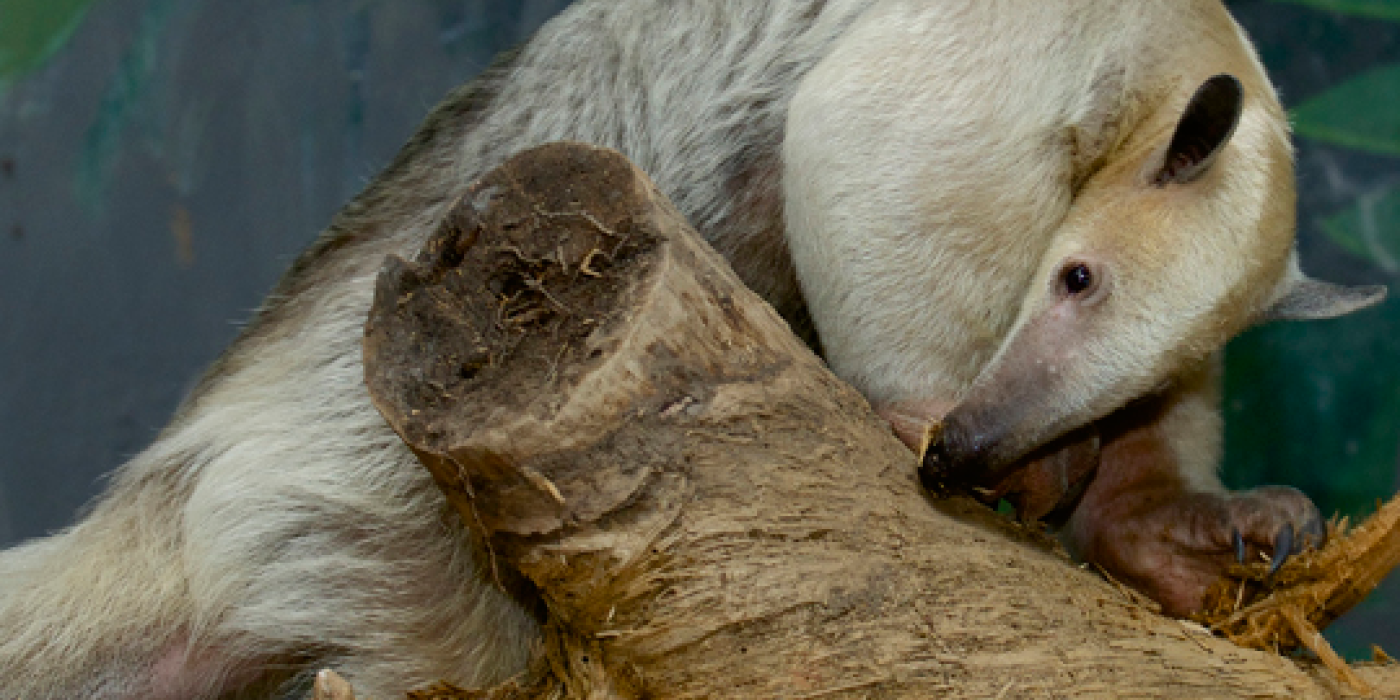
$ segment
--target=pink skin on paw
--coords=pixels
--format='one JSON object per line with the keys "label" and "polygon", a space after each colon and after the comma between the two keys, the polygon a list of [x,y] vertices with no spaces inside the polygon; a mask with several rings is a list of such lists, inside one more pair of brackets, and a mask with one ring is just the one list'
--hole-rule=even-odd
{"label": "pink skin on paw", "polygon": [[1078,554],[1161,603],[1165,613],[1183,617],[1201,609],[1205,594],[1236,559],[1234,536],[1237,529],[1247,548],[1246,560],[1262,552],[1272,553],[1274,539],[1286,525],[1299,530],[1317,517],[1315,508],[1303,493],[1272,486],[1267,490],[1225,495],[1198,493],[1169,488],[1125,494],[1111,504],[1097,500],[1080,504],[1090,510],[1077,513],[1072,523]]}
{"label": "pink skin on paw", "polygon": [[1246,558],[1257,561],[1260,552],[1271,554],[1280,531],[1289,527],[1300,534],[1321,521],[1313,502],[1296,489],[1274,486],[1234,493],[1210,493],[1191,490],[1180,473],[1175,457],[1150,412],[1140,408],[1141,414],[1110,417],[1104,424],[1099,472],[1072,517],[1065,532],[1071,550],[1081,559],[1097,564],[1115,578],[1137,588],[1161,604],[1165,613],[1183,617],[1201,609],[1207,591],[1237,558],[1236,532],[1244,544]]}
{"label": "pink skin on paw", "polygon": [[1004,499],[1014,507],[1019,520],[1026,523],[1047,520],[1053,525],[1061,524],[1096,473],[1100,462],[1100,440],[1097,430],[1091,427],[1079,430],[1034,452],[989,492],[986,501]]}
{"label": "pink skin on paw", "polygon": [[256,664],[234,664],[216,649],[206,646],[192,647],[186,635],[182,634],[167,644],[164,650],[151,666],[148,693],[142,696],[143,700],[184,700],[188,698],[218,696],[227,691],[248,685],[257,680],[261,672]]}

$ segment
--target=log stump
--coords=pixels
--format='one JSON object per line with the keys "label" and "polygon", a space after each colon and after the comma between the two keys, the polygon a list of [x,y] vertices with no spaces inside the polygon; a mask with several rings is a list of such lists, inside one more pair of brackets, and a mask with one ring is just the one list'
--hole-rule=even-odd
{"label": "log stump", "polygon": [[[1277,655],[1240,648],[1195,625],[1157,615],[1135,595],[1066,559],[1048,540],[966,500],[934,500],[919,485],[916,460],[856,392],[836,378],[688,225],[643,173],[614,151],[576,144],[554,144],[522,153],[472,186],[414,262],[391,258],[380,277],[365,340],[366,378],[376,405],[428,469],[479,539],[490,577],[539,607],[545,633],[530,674],[480,697],[667,698],[1185,697],[1322,698],[1344,692],[1328,673]],[[1400,674],[1393,667],[1361,669],[1374,686],[1400,688]]]}

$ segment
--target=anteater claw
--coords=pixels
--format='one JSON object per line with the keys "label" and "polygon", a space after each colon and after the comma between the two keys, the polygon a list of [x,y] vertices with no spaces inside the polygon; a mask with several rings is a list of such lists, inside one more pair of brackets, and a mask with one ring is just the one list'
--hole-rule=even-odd
{"label": "anteater claw", "polygon": [[1285,524],[1277,533],[1274,544],[1272,560],[1269,569],[1269,575],[1274,574],[1285,562],[1291,555],[1299,552],[1302,539],[1295,536],[1294,527],[1290,524]]}

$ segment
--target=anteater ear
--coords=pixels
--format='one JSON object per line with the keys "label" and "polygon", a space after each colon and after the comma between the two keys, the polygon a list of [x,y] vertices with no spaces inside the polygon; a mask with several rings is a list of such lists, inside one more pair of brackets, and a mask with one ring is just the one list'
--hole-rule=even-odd
{"label": "anteater ear", "polygon": [[1264,314],[1264,320],[1316,320],[1334,318],[1372,306],[1384,300],[1387,294],[1387,288],[1381,285],[1353,287],[1333,284],[1306,277],[1302,277],[1292,284],[1290,288],[1275,301]]}
{"label": "anteater ear", "polygon": [[1194,180],[1207,170],[1233,134],[1241,113],[1243,101],[1243,87],[1237,78],[1227,74],[1221,74],[1206,80],[1197,90],[1184,111],[1162,161],[1162,165],[1153,180],[1155,185],[1182,184]]}

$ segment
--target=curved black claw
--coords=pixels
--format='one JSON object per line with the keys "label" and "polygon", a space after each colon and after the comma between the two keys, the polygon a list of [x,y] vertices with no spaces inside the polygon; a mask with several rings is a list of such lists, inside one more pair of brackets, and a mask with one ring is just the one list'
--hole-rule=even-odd
{"label": "curved black claw", "polygon": [[1247,554],[1247,546],[1238,528],[1232,529],[1232,542],[1234,547],[1237,563],[1242,564],[1246,564]]}
{"label": "curved black claw", "polygon": [[1303,540],[1297,537],[1294,528],[1291,524],[1285,524],[1277,534],[1275,539],[1272,558],[1268,573],[1272,575],[1279,570],[1290,556],[1301,551]]}

